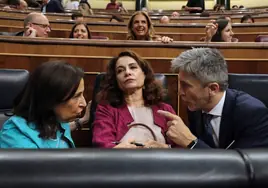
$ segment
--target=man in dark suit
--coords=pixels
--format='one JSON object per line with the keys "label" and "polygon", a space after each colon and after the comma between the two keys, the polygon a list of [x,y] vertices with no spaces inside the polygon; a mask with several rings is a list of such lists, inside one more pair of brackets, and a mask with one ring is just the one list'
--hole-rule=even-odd
{"label": "man in dark suit", "polygon": [[253,148],[268,147],[268,109],[261,101],[241,91],[228,89],[228,72],[226,62],[218,50],[207,48],[198,48],[183,52],[182,54],[172,61],[172,69],[179,72],[180,90],[180,97],[186,104],[189,111],[188,115],[189,119],[189,127],[186,126],[180,117],[164,111],[158,112],[171,120],[168,123],[169,127],[167,134],[169,138],[182,147],[191,149],[196,148]]}
{"label": "man in dark suit", "polygon": [[188,0],[186,7],[185,5],[185,10],[189,11],[189,13],[202,13],[205,9],[205,0]]}
{"label": "man in dark suit", "polygon": [[62,5],[60,0],[43,0],[43,4],[41,8],[41,12],[45,13],[49,12],[60,13],[64,13],[64,9]]}

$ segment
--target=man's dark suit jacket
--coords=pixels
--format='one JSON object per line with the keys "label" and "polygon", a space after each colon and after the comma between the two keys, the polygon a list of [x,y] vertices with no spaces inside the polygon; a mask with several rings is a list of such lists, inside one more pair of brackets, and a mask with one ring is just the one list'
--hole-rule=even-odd
{"label": "man's dark suit jacket", "polygon": [[[234,140],[235,140],[234,144],[229,148],[253,148],[268,147],[268,109],[262,102],[255,98],[241,91],[227,89],[226,96],[222,113],[221,121],[220,125],[219,142],[219,148],[226,148]],[[204,127],[202,120],[202,111],[196,111],[188,113],[189,121],[189,127],[192,133],[198,138],[198,142],[194,148],[210,148],[210,146],[205,143],[203,135]]]}
{"label": "man's dark suit jacket", "polygon": [[192,10],[188,12],[192,13],[202,13],[205,9],[205,1],[203,0],[188,0],[187,5],[185,6],[192,7],[200,7],[203,9],[201,10]]}
{"label": "man's dark suit jacket", "polygon": [[19,31],[21,32],[0,32],[0,35],[9,36],[23,36],[24,31]]}
{"label": "man's dark suit jacket", "polygon": [[50,0],[48,4],[47,5],[43,5],[41,8],[41,13],[43,10],[44,6],[46,6],[46,12],[51,12],[60,13],[64,13],[64,9],[60,1],[61,0]]}

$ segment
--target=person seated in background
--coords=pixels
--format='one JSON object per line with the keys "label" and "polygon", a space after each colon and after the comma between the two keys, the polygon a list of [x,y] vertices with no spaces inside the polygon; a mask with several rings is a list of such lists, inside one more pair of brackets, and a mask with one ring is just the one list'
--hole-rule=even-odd
{"label": "person seated in background", "polygon": [[110,22],[124,22],[124,21],[123,17],[119,14],[113,14],[110,20]]}
{"label": "person seated in background", "polygon": [[142,7],[141,11],[148,12],[149,11],[147,7]]}
{"label": "person seated in background", "polygon": [[169,119],[169,127],[166,134],[173,142],[182,147],[191,149],[200,148],[209,148],[232,149],[237,148],[241,149],[252,148],[268,148],[268,108],[259,100],[244,92],[228,88],[228,69],[227,64],[222,55],[217,49],[203,48],[195,48],[182,53],[172,61],[171,70],[179,74],[180,89],[179,92],[180,97],[186,105],[188,109],[188,116],[189,124],[187,127],[180,117],[169,112],[159,111],[160,114]]}
{"label": "person seated in background", "polygon": [[75,146],[71,136],[71,132],[70,130],[73,125],[69,124],[76,124],[77,118],[81,116],[82,111],[86,108],[87,104],[83,95],[84,91],[84,79],[83,81],[84,72],[79,68],[71,65],[65,62],[54,61],[52,62],[46,62],[36,68],[30,76],[29,80],[22,93],[18,96],[14,102],[14,115],[5,122],[0,133],[0,148],[33,148],[37,149],[48,148],[74,148]]}
{"label": "person seated in background", "polygon": [[31,12],[33,13],[28,14],[24,20],[24,31],[12,33],[6,32],[3,33],[3,35],[14,36],[34,37],[48,37],[49,32],[51,32],[51,30],[49,22],[46,16],[40,13],[35,12]]}
{"label": "person seated in background", "polygon": [[26,1],[22,0],[11,0],[13,1],[9,1],[9,5],[3,7],[3,9],[13,9],[22,10],[26,10],[28,9],[28,5]]}
{"label": "person seated in background", "polygon": [[220,4],[216,4],[213,8],[214,11],[216,12],[220,12],[224,13],[225,11],[225,6]]}
{"label": "person seated in background", "polygon": [[186,5],[183,5],[181,8],[181,10],[185,11],[184,10],[186,9]]}
{"label": "person seated in background", "polygon": [[71,19],[76,21],[79,22],[83,22],[84,20],[83,14],[79,12],[75,12],[71,15]]}
{"label": "person seated in background", "polygon": [[205,28],[206,33],[205,42],[238,42],[238,39],[234,38],[233,37],[234,34],[232,30],[232,26],[230,22],[226,19],[218,19],[217,21],[213,20],[209,23],[206,26],[206,30]]}
{"label": "person seated in background", "polygon": [[53,13],[64,13],[64,9],[63,6],[59,0],[42,0],[43,4],[41,8],[41,12],[44,13],[52,12]]}
{"label": "person seated in background", "polygon": [[81,0],[79,4],[78,10],[79,8],[79,10],[83,15],[84,16],[94,15],[93,10],[92,11],[90,4],[86,1],[88,0]]}
{"label": "person seated in background", "polygon": [[[231,24],[232,22],[232,20],[230,16],[220,16],[216,19],[225,19],[229,21]],[[215,21],[215,20],[214,19],[214,21]]]}
{"label": "person seated in background", "polygon": [[[167,122],[168,120],[157,113],[158,110],[166,110],[173,114],[176,114],[170,105],[163,102],[164,94],[162,86],[155,80],[154,73],[149,63],[132,51],[124,51],[110,61],[107,67],[105,84],[104,84],[102,89],[98,94],[98,105],[96,110],[95,119],[93,123],[93,145],[97,147],[106,148],[137,148],[135,142],[141,143],[140,147],[151,148],[169,148],[169,144],[174,144],[166,138],[165,132],[168,127]],[[141,123],[146,126],[134,126],[134,123]]]}
{"label": "person seated in background", "polygon": [[188,11],[190,12],[188,13],[200,13],[204,11],[205,9],[205,1],[203,0],[188,0],[186,7],[185,5],[185,10]]}
{"label": "person seated in background", "polygon": [[206,11],[203,11],[200,15],[200,17],[210,17],[210,13]]}
{"label": "person seated in background", "polygon": [[244,15],[241,19],[241,23],[254,23],[255,22],[253,17],[252,16],[247,14],[248,15]]}
{"label": "person seated in background", "polygon": [[236,5],[233,5],[232,8],[232,10],[236,10],[240,8]]}
{"label": "person seated in background", "polygon": [[76,23],[72,28],[69,38],[84,39],[91,39],[91,33],[88,27],[85,23]]}
{"label": "person seated in background", "polygon": [[138,11],[134,13],[129,20],[128,25],[128,33],[127,40],[137,40],[156,41],[160,41],[164,43],[169,43],[173,41],[173,39],[166,36],[160,37],[162,36],[156,35],[155,34],[155,33],[152,22],[150,18],[146,12],[142,11]]}
{"label": "person seated in background", "polygon": [[242,4],[241,6],[240,4],[239,9],[245,9],[245,8]]}
{"label": "person seated in background", "polygon": [[119,5],[117,4],[116,0],[110,0],[110,3],[107,4],[106,9],[107,10],[118,10],[119,9]]}
{"label": "person seated in background", "polygon": [[168,16],[162,16],[159,21],[159,23],[163,24],[167,24],[170,23],[170,20]]}
{"label": "person seated in background", "polygon": [[118,12],[123,13],[128,13],[127,9],[124,7],[122,2],[119,2],[117,3],[119,7],[118,10]]}
{"label": "person seated in background", "polygon": [[174,11],[173,13],[172,11],[171,17],[175,17],[174,18],[181,16],[180,15],[178,12]]}
{"label": "person seated in background", "polygon": [[73,10],[78,10],[79,2],[79,0],[69,0],[71,1],[67,2],[64,8],[66,9]]}

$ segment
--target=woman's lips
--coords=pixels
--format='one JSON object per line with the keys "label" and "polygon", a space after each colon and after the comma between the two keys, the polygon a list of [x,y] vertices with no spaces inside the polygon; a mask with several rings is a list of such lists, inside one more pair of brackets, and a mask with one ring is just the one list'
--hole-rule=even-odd
{"label": "woman's lips", "polygon": [[123,82],[125,83],[130,82],[135,80],[133,79],[128,79]]}

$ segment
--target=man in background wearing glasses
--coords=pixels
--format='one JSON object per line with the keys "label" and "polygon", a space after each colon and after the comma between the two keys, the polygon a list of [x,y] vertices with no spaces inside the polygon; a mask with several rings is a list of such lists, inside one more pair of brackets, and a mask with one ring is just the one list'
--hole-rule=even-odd
{"label": "man in background wearing glasses", "polygon": [[33,12],[29,14],[28,14],[24,20],[24,31],[19,32],[14,34],[15,33],[3,33],[2,35],[18,36],[33,37],[44,37],[44,38],[48,37],[48,33],[51,32],[51,28],[48,20],[46,16],[40,13]]}

